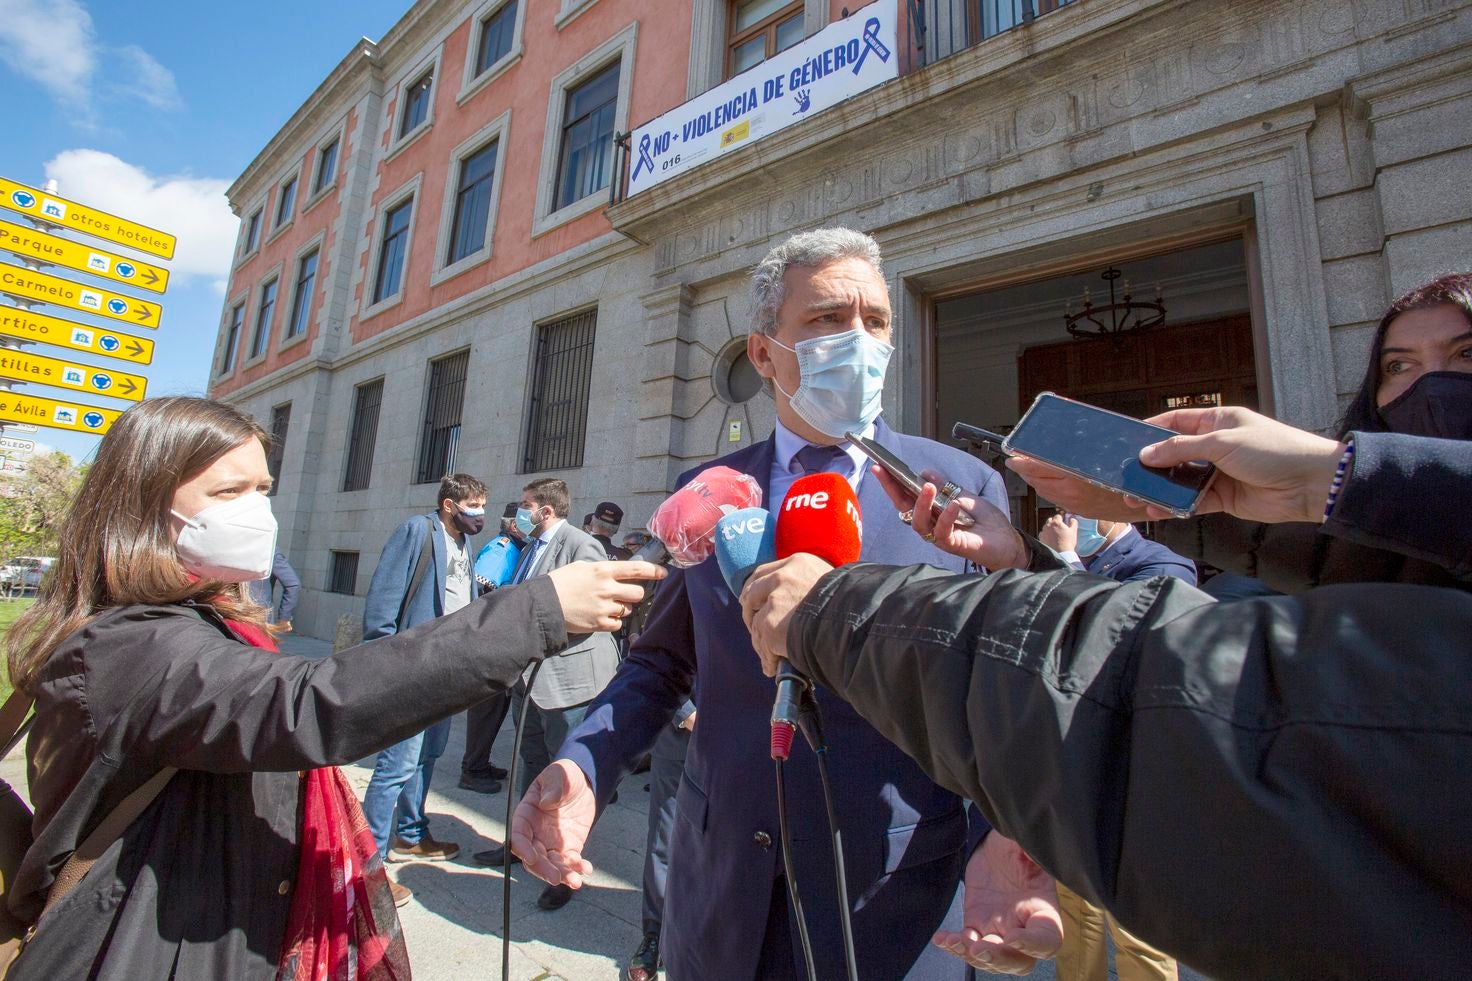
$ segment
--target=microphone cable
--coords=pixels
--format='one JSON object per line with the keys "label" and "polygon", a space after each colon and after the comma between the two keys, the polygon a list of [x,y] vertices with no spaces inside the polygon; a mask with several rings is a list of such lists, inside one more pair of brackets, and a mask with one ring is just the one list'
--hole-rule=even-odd
{"label": "microphone cable", "polygon": [[848,981],[858,981],[857,964],[841,834],[828,766],[828,746],[823,729],[821,713],[812,686],[808,685],[801,695],[798,720],[805,738],[816,755],[833,852],[835,882]]}
{"label": "microphone cable", "polygon": [[815,966],[812,947],[795,875],[792,846],[785,794],[784,760],[779,757],[774,759],[778,816],[779,820],[779,835],[783,856],[785,876],[790,904],[798,926],[799,938],[809,981],[820,981]]}
{"label": "microphone cable", "polygon": [[530,693],[544,661],[539,659],[532,667],[530,676],[525,686],[525,693],[515,732],[512,757],[508,769],[506,785],[507,795],[505,830],[502,847],[503,855],[502,977],[503,981],[510,981],[509,961],[510,957],[511,903],[511,836],[514,808],[519,803],[514,796],[517,776],[520,764],[524,730],[531,704]]}

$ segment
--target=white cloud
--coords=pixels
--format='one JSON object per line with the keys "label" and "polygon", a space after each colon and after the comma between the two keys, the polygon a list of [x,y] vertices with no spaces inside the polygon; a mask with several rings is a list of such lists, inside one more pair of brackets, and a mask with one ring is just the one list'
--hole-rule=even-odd
{"label": "white cloud", "polygon": [[97,51],[91,16],[77,0],[0,0],[0,59],[19,74],[39,83],[64,105],[84,110],[89,106],[92,80],[97,66]]}
{"label": "white cloud", "polygon": [[144,50],[136,45],[128,45],[115,50],[118,63],[114,86],[116,93],[122,96],[136,98],[161,111],[171,111],[183,108],[183,101],[172,73]]}
{"label": "white cloud", "polygon": [[110,154],[90,149],[75,149],[63,151],[45,164],[46,178],[58,180],[61,195],[177,235],[176,257],[169,266],[179,276],[199,275],[216,281],[228,277],[236,241],[238,219],[230,210],[224,194],[231,181],[183,176],[157,177]]}
{"label": "white cloud", "polygon": [[[71,121],[84,129],[95,129],[95,103],[99,97],[110,104],[135,99],[158,111],[174,111],[184,106],[174,75],[138,45],[114,47],[99,45],[91,16],[79,0],[0,0],[0,59],[15,72],[41,85],[57,102],[75,114]],[[98,78],[109,79],[99,92]]]}

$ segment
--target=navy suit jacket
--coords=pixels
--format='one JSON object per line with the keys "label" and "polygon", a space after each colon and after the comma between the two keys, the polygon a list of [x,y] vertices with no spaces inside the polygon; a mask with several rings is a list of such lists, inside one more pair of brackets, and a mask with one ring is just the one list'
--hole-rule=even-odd
{"label": "navy suit jacket", "polygon": [[[587,774],[602,805],[690,694],[697,671],[701,682],[695,696],[699,712],[678,797],[661,952],[672,980],[754,978],[761,953],[774,882],[783,869],[768,736],[774,683],[763,675],[736,602],[712,558],[693,568],[673,571],[657,590],[648,622],[613,679],[559,751]],[[841,824],[859,968],[865,978],[901,978],[927,945],[955,895],[966,853],[967,823],[961,800],[932,783],[915,764],[838,698],[818,692],[830,748],[830,774]],[[786,767],[787,804],[794,839],[795,867],[821,978],[844,974],[826,813],[814,755],[800,738]],[[928,544],[898,520],[894,507],[871,473],[858,488],[864,528],[861,560],[904,565],[925,563],[964,573],[964,562]],[[958,449],[892,432],[880,420],[875,437],[915,469],[932,468],[1000,508],[1008,507],[1001,479],[988,465]],[[725,465],[754,477],[767,489],[775,446],[772,438],[683,474],[681,485],[709,466]]]}
{"label": "navy suit jacket", "polygon": [[1138,581],[1159,576],[1172,576],[1196,586],[1198,573],[1192,562],[1159,543],[1145,538],[1136,530],[1083,561],[1084,569],[1088,572],[1122,582]]}

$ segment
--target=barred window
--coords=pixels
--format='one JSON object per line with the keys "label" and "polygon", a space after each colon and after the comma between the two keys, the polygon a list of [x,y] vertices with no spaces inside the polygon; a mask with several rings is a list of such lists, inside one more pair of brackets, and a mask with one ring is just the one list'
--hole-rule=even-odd
{"label": "barred window", "polygon": [[273,408],[270,429],[271,445],[267,460],[269,472],[273,480],[268,496],[273,496],[278,492],[281,470],[291,413],[291,402]]}
{"label": "barred window", "polygon": [[418,457],[415,483],[435,482],[454,470],[460,432],[464,393],[469,357],[469,350],[431,362],[429,387]]}
{"label": "barred window", "polygon": [[355,551],[343,551],[331,550],[326,591],[347,595],[355,595],[359,558],[360,553]]}
{"label": "barred window", "polygon": [[526,430],[522,450],[522,473],[582,467],[585,441],[597,316],[596,310],[590,310],[540,327],[538,331]]}
{"label": "barred window", "polygon": [[383,378],[357,386],[342,491],[363,490],[369,486],[374,455],[383,387]]}

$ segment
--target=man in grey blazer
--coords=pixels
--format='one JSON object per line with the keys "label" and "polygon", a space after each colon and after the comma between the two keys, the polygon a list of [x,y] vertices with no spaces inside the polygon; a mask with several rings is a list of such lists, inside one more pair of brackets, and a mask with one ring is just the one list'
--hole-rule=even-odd
{"label": "man in grey blazer", "polygon": [[[442,478],[436,511],[407,519],[390,536],[383,549],[365,601],[363,635],[365,642],[397,633],[467,606],[478,593],[471,571],[471,537],[483,530],[486,486],[471,475],[456,473]],[[451,722],[447,719],[380,752],[363,801],[363,810],[380,852],[387,861],[441,861],[456,857],[459,845],[432,839],[424,807],[436,760],[446,750]],[[396,902],[401,906],[412,896],[408,888],[391,881]]]}
{"label": "man in grey blazer", "polygon": [[[522,741],[516,793],[523,796],[534,778],[547,767],[569,731],[582,721],[588,704],[605,688],[619,666],[618,650],[611,634],[597,632],[571,645],[557,656],[544,660],[529,693],[530,668],[512,691],[511,719],[520,720],[523,703],[529,694],[531,702]],[[572,500],[565,480],[543,477],[524,486],[516,523],[528,538],[510,585],[541,576],[575,561],[599,562],[608,560],[604,548],[595,538],[566,522]],[[551,910],[564,906],[573,893],[567,886],[551,885],[538,900],[540,908]],[[479,863],[498,867],[505,860],[501,847],[474,855]]]}

